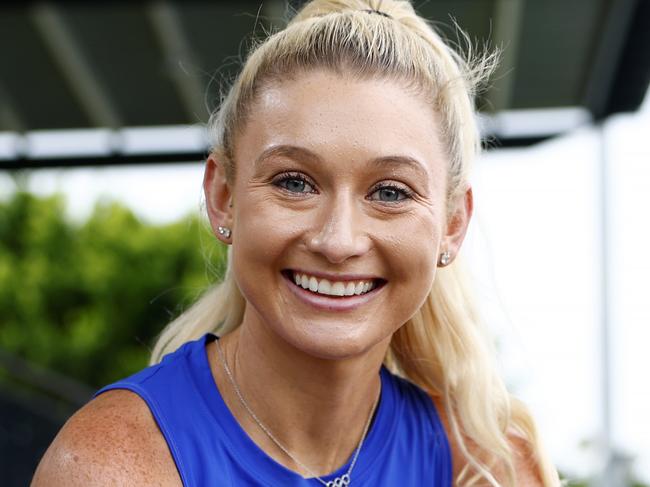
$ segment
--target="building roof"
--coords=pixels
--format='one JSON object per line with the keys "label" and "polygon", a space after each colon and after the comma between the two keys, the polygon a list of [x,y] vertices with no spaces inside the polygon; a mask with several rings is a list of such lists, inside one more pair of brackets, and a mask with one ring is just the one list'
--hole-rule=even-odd
{"label": "building roof", "polygon": [[[288,9],[284,1],[158,1],[148,2],[103,1],[95,2],[6,3],[0,6],[0,131],[19,137],[37,130],[106,128],[118,131],[125,127],[194,125],[204,123],[236,69],[254,31],[258,36],[283,24]],[[431,0],[416,7],[421,14],[433,20],[447,36],[454,40],[455,33],[450,26],[454,20],[475,41],[503,47],[503,60],[491,86],[479,100],[479,108],[489,116],[531,110],[581,109],[590,119],[599,120],[618,112],[635,110],[642,102],[650,77],[650,0]],[[491,126],[500,146],[527,143],[549,135],[542,133],[499,133],[498,124]],[[17,142],[16,158],[26,163],[39,163]],[[189,150],[181,158],[194,158],[197,152]],[[120,154],[111,155],[113,163],[120,163]],[[298,7],[301,2],[291,1],[291,7]],[[99,158],[111,163],[110,156]]]}

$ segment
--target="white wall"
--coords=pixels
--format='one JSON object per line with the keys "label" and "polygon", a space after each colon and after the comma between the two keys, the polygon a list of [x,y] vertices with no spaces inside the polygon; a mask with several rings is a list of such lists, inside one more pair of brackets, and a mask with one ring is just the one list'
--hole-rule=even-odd
{"label": "white wall", "polygon": [[[601,367],[601,274],[599,166],[602,148],[599,129],[590,128],[528,149],[501,150],[485,154],[476,166],[474,185],[478,216],[467,250],[477,272],[477,284],[497,337],[509,385],[531,405],[551,454],[560,468],[573,475],[586,475],[602,466],[596,448],[602,430]],[[610,261],[609,272],[612,372],[612,424],[615,448],[635,458],[634,471],[646,482],[650,482],[650,367],[646,358],[650,355],[650,311],[646,304],[650,299],[650,179],[650,112],[646,109],[639,114],[615,117],[605,124],[606,152],[609,161],[610,215]]]}

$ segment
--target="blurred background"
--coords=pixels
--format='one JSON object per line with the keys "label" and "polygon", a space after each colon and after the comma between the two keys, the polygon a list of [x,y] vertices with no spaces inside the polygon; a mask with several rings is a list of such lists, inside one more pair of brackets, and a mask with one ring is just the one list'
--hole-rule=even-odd
{"label": "blurred background", "polygon": [[[3,3],[0,7],[0,485],[27,486],[41,455],[65,420],[89,399],[95,389],[144,367],[156,334],[223,272],[224,249],[209,232],[200,208],[203,160],[207,149],[203,127],[253,39],[284,25],[288,10],[302,2],[196,1]],[[484,316],[495,337],[504,374],[511,390],[531,406],[550,454],[570,484],[614,487],[650,485],[650,390],[649,371],[650,313],[648,307],[650,179],[650,0],[431,0],[414,3],[420,13],[433,20],[453,43],[459,39],[450,25],[455,21],[478,44],[502,47],[502,63],[490,86],[478,99],[487,152],[476,163],[473,181],[477,212],[465,249]]]}

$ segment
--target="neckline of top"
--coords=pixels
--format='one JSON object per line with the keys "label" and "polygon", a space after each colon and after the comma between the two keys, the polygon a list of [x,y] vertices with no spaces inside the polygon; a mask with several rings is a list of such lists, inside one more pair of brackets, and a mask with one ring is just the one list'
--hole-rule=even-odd
{"label": "neckline of top", "polygon": [[[200,371],[201,389],[207,405],[216,423],[222,431],[224,440],[231,446],[232,451],[238,462],[243,463],[248,471],[255,475],[262,482],[272,484],[280,483],[293,484],[304,477],[279,463],[258,446],[241,426],[226,404],[212,374],[208,353],[207,345],[219,337],[208,332],[200,341],[199,354],[194,358]],[[374,419],[369,429],[353,472],[355,479],[362,479],[365,474],[381,456],[394,432],[399,414],[400,405],[395,401],[395,386],[391,380],[389,371],[382,365],[379,372],[381,380],[381,392]],[[336,471],[320,477],[326,482],[346,473],[352,459],[352,456]]]}

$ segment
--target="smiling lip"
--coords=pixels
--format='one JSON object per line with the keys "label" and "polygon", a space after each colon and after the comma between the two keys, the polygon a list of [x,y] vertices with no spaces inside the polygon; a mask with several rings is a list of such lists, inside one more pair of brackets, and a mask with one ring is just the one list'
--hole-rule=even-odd
{"label": "smiling lip", "polygon": [[[291,277],[291,272],[283,272],[282,274],[290,290],[303,302],[313,307],[321,310],[336,311],[346,311],[355,309],[365,304],[376,297],[384,287],[385,281],[380,279],[375,288],[364,294],[348,296],[333,296],[321,295],[305,289],[295,284]],[[326,277],[322,274],[311,274],[321,276]],[[349,280],[349,276],[345,276],[347,280]],[[344,280],[340,276],[338,280]],[[374,279],[366,277],[365,279]]]}

